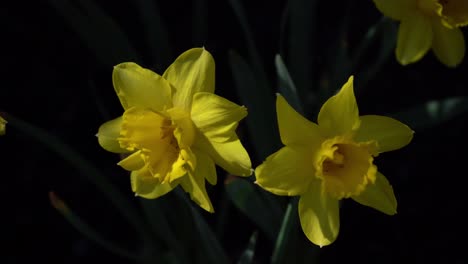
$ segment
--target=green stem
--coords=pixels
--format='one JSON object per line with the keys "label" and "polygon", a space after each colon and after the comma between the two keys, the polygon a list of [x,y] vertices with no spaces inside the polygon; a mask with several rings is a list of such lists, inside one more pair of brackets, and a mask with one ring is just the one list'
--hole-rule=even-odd
{"label": "green stem", "polygon": [[277,238],[273,254],[271,263],[273,264],[284,263],[284,258],[286,251],[287,245],[294,233],[294,228],[296,228],[297,217],[297,213],[292,213],[294,212],[293,208],[298,205],[298,200],[295,196],[289,203],[286,209],[280,229]]}

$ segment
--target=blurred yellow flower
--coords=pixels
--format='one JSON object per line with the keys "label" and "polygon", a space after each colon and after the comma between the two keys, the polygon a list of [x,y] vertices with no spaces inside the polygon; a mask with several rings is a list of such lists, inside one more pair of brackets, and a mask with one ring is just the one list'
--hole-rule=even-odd
{"label": "blurred yellow flower", "polygon": [[180,184],[184,190],[190,194],[191,198],[204,209],[210,212],[214,211],[205,187],[205,178],[212,185],[216,184],[217,179],[215,163],[234,175],[247,176],[252,174],[250,158],[237,136],[235,131],[239,121],[247,115],[247,109],[214,94],[215,86],[215,65],[211,54],[203,48],[195,48],[187,51],[178,57],[161,76],[134,63],[123,63],[114,67],[113,76],[113,84],[124,110],[123,116],[103,124],[97,134],[100,145],[109,152],[129,154],[117,164],[131,172],[131,186],[136,195],[149,199],[156,198],[167,193]]}
{"label": "blurred yellow flower", "polygon": [[6,132],[6,127],[7,121],[0,116],[0,135],[4,135]]}
{"label": "blurred yellow flower", "polygon": [[450,67],[454,67],[461,63],[465,53],[465,43],[463,34],[459,27],[464,26],[468,24],[468,1],[464,0],[374,0],[375,5],[384,15],[396,20],[400,21],[397,44],[396,53],[397,60],[403,65],[413,63],[421,59],[431,47],[436,56],[441,62]]}
{"label": "blurred yellow flower", "polygon": [[317,124],[309,121],[299,114],[278,93],[276,104],[279,129],[282,142],[285,146],[267,158],[265,162],[256,168],[257,185],[277,195],[299,196],[299,215],[302,228],[309,240],[319,246],[330,245],[336,238],[339,231],[339,200],[343,198],[351,198],[364,205],[372,207],[387,214],[392,215],[396,213],[397,202],[390,184],[373,163],[374,158],[380,153],[398,149],[408,144],[413,136],[413,131],[407,126],[392,118],[374,115],[359,116],[358,109],[353,90],[353,76],[348,81],[337,94],[326,101],[319,112]]}

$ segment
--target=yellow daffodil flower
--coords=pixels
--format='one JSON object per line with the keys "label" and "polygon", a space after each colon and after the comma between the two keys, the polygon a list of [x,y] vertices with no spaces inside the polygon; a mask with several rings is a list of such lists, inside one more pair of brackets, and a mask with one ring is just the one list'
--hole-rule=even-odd
{"label": "yellow daffodil flower", "polygon": [[413,131],[405,125],[389,117],[370,115],[359,116],[358,109],[353,89],[353,76],[349,80],[338,93],[325,102],[318,115],[318,124],[309,121],[295,111],[282,96],[278,94],[276,104],[279,129],[281,140],[285,146],[267,158],[265,162],[256,168],[257,185],[277,195],[300,196],[298,209],[302,229],[310,241],[319,246],[329,245],[336,239],[339,231],[339,199],[350,198],[364,205],[372,207],[391,216],[396,213],[397,202],[390,184],[373,163],[374,158],[380,153],[398,149],[408,144],[413,136]]}
{"label": "yellow daffodil flower", "polygon": [[136,195],[150,199],[164,195],[180,184],[184,190],[190,194],[192,200],[209,212],[214,211],[205,187],[205,179],[212,185],[216,184],[217,178],[215,164],[219,165],[231,174],[242,176],[252,175],[250,158],[237,136],[235,131],[239,121],[247,115],[247,109],[214,94],[215,86],[215,65],[211,54],[203,48],[195,48],[187,51],[178,57],[161,76],[132,62],[119,64],[113,68],[113,84],[124,110],[123,116],[103,124],[97,134],[100,145],[109,152],[129,154],[117,164],[131,172],[131,186]]}
{"label": "yellow daffodil flower", "polygon": [[6,132],[6,127],[7,121],[0,116],[0,135],[4,135]]}
{"label": "yellow daffodil flower", "polygon": [[416,62],[422,58],[431,48],[436,56],[441,62],[450,67],[454,67],[461,63],[465,53],[465,43],[463,34],[459,27],[464,26],[468,24],[468,1],[464,0],[374,0],[375,5],[384,15],[396,20],[400,21],[397,44],[396,53],[397,60],[403,65]]}

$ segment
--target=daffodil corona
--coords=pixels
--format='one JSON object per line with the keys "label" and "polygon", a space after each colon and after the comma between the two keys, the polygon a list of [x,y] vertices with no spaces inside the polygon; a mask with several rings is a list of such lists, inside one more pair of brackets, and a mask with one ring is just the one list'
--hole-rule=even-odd
{"label": "daffodil corona", "polygon": [[339,199],[350,198],[364,205],[372,207],[391,216],[396,213],[397,202],[390,184],[373,163],[374,158],[380,153],[398,149],[408,144],[413,136],[413,131],[405,125],[392,118],[374,115],[359,116],[358,108],[353,91],[353,76],[348,81],[337,94],[326,101],[319,112],[317,124],[309,121],[296,112],[281,95],[277,95],[276,108],[281,141],[285,146],[267,158],[265,162],[256,168],[257,185],[277,195],[299,196],[299,215],[302,229],[310,241],[320,246],[330,245],[336,238],[339,231]]}
{"label": "daffodil corona", "polygon": [[252,171],[250,159],[235,132],[239,121],[247,115],[246,109],[214,94],[215,85],[214,80],[214,61],[210,53],[202,48],[194,48],[180,55],[161,76],[134,63],[123,63],[114,67],[112,79],[115,90],[125,111],[121,117],[105,123],[100,127],[97,135],[100,145],[110,152],[126,154],[125,158],[117,164],[131,172],[131,186],[136,195],[149,199],[156,198],[167,193],[179,185],[204,209],[210,212],[214,211],[205,187],[205,179],[211,184],[216,184],[217,179],[215,164],[219,165],[232,174],[242,176],[250,176]]}
{"label": "daffodil corona", "polygon": [[403,65],[416,62],[422,58],[431,47],[436,56],[441,62],[450,67],[456,67],[462,60],[465,53],[465,43],[463,34],[459,27],[468,25],[468,1],[464,0],[374,0],[375,5],[384,15],[396,20],[400,21],[396,52],[396,56],[399,62]]}

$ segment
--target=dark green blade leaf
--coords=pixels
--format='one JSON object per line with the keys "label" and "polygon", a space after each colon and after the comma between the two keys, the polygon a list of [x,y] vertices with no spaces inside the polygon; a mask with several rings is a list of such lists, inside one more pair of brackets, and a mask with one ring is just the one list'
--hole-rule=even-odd
{"label": "dark green blade leaf", "polygon": [[[195,248],[202,257],[202,263],[211,263],[215,264],[222,263],[229,263],[229,259],[215,234],[209,226],[199,211],[200,209],[196,207],[193,201],[191,201],[187,195],[181,188],[178,188],[173,191],[178,199],[183,202],[184,207],[186,211],[183,215],[187,215],[193,222],[192,236],[195,236],[196,246]],[[187,223],[187,219],[181,219],[183,222]]]}
{"label": "dark green blade leaf", "polygon": [[265,86],[260,89],[267,89],[270,87],[268,78],[263,64],[260,56],[255,45],[255,39],[248,22],[247,19],[244,8],[239,0],[228,0],[241,26],[246,42],[251,64],[253,65],[252,69],[255,74],[257,81],[258,79],[257,86]]}
{"label": "dark green blade leaf", "polygon": [[405,110],[389,115],[406,124],[414,130],[424,130],[438,125],[455,117],[460,114],[468,112],[468,97],[453,97],[445,99],[429,101],[423,104],[411,107]]}
{"label": "dark green blade leaf", "polygon": [[259,160],[263,160],[269,155],[279,148],[279,136],[276,119],[275,100],[271,90],[260,84],[249,64],[232,50],[229,54],[229,61],[234,79],[235,85],[237,89],[240,99],[248,109],[249,115],[246,120],[251,140],[255,148],[256,153]]}
{"label": "dark green blade leaf", "polygon": [[281,226],[280,230],[277,237],[273,254],[271,262],[272,264],[283,263],[285,259],[286,251],[286,247],[288,243],[294,243],[294,241],[290,241],[295,228],[297,228],[295,221],[297,221],[297,215],[293,215],[293,204],[289,203],[286,209]]}
{"label": "dark green blade leaf", "polygon": [[254,232],[251,236],[248,243],[247,247],[242,254],[239,259],[237,263],[238,264],[249,264],[253,263],[254,256],[255,252],[255,248],[257,241],[258,236],[258,232]]}
{"label": "dark green blade leaf", "polygon": [[227,182],[225,186],[228,196],[235,206],[253,222],[273,241],[275,241],[280,225],[280,220],[282,217],[283,208],[275,196],[257,187],[252,183],[246,180],[236,178]]}
{"label": "dark green blade leaf", "polygon": [[274,249],[271,263],[274,264],[302,263],[306,264],[317,263],[318,256],[319,250],[318,252],[319,247],[311,243],[306,237],[301,228],[298,215],[298,203],[299,197],[293,197],[289,203],[283,218],[280,231],[279,231]]}
{"label": "dark green blade leaf", "polygon": [[79,36],[87,47],[91,50],[101,63],[105,65],[115,65],[124,61],[139,61],[139,58],[135,50],[130,43],[127,36],[125,34],[112,18],[91,1],[87,0],[81,0],[74,4],[68,0],[48,0],[49,4],[55,9]]}
{"label": "dark green blade leaf", "polygon": [[149,247],[153,244],[153,240],[147,231],[147,224],[142,219],[140,215],[122,193],[110,182],[104,176],[94,165],[68,145],[56,137],[44,130],[12,116],[8,115],[6,118],[10,127],[14,128],[23,133],[30,138],[35,140],[46,147],[51,151],[69,163],[92,183],[98,188],[101,192],[120,212],[134,228],[140,238],[145,244],[145,246]]}
{"label": "dark green blade leaf", "polygon": [[105,238],[98,232],[92,228],[69,208],[54,192],[49,192],[49,196],[51,204],[62,214],[69,223],[79,231],[86,237],[104,248],[115,254],[123,257],[128,258],[134,261],[141,262],[144,260],[142,255],[138,253],[130,251],[124,248]]}
{"label": "dark green blade leaf", "polygon": [[319,101],[320,104],[324,103],[327,99],[335,94],[348,79],[351,74],[353,74],[352,70],[351,60],[349,52],[348,37],[348,32],[351,19],[354,17],[350,10],[350,2],[346,0],[345,4],[346,12],[343,17],[340,17],[341,21],[331,42],[330,46],[331,48],[327,50],[327,69],[330,73],[325,77],[326,81],[321,81],[321,84],[326,84],[321,87]]}
{"label": "dark green blade leaf", "polygon": [[[296,84],[300,96],[308,96],[313,87],[316,82],[316,73],[314,60],[316,55],[317,46],[316,29],[317,5],[319,1],[315,0],[290,0],[288,3],[288,13],[285,18],[288,22],[287,54],[283,54],[287,63],[291,75]],[[316,101],[312,98],[312,104]]]}
{"label": "dark green blade leaf", "polygon": [[170,64],[172,57],[172,51],[166,26],[165,25],[161,17],[161,11],[157,2],[158,1],[146,0],[138,0],[133,2],[136,5],[140,20],[144,30],[147,43],[148,50],[150,54],[152,62],[158,71],[161,71]]}
{"label": "dark green blade leaf", "polygon": [[167,215],[165,211],[164,204],[168,200],[162,199],[148,199],[140,198],[140,203],[144,214],[149,223],[155,237],[159,238],[165,242],[165,243],[174,254],[166,256],[170,259],[172,258],[177,263],[189,263],[184,246],[181,242],[176,236],[173,230],[174,225],[169,222]]}
{"label": "dark green blade leaf", "polygon": [[275,57],[275,63],[277,75],[279,80],[278,89],[279,93],[284,96],[288,103],[299,113],[304,114],[302,104],[297,91],[296,87],[294,83],[284,62],[278,53]]}
{"label": "dark green blade leaf", "polygon": [[[367,83],[378,73],[384,64],[394,53],[397,34],[397,26],[395,22],[385,17],[381,18],[374,26],[369,29],[353,58],[353,68],[355,72],[359,64],[363,65],[358,74],[358,78],[356,78],[356,92],[359,93],[367,87]],[[365,51],[369,51],[369,46],[376,41],[380,42],[377,51],[377,55],[370,56],[375,60],[368,62],[361,60],[365,53]]]}

